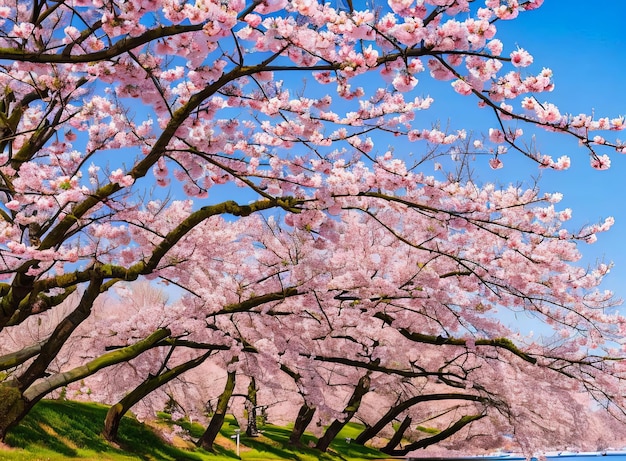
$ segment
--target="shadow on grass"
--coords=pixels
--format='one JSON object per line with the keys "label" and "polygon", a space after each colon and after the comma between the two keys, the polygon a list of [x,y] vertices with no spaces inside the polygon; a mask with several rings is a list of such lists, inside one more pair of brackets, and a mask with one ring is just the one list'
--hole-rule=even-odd
{"label": "shadow on grass", "polygon": [[[10,459],[44,459],[54,452],[66,459],[133,459],[149,461],[184,461],[237,460],[235,441],[231,438],[239,428],[234,417],[227,416],[212,454],[200,448],[179,448],[165,442],[151,429],[131,417],[124,417],[120,425],[118,445],[108,443],[101,435],[108,406],[67,401],[45,400],[38,403],[20,425],[11,430],[7,436],[6,442],[11,446],[25,451],[21,458]],[[327,454],[311,448],[317,440],[312,434],[305,434],[302,438],[302,445],[295,447],[287,445],[291,431],[290,427],[282,427],[266,424],[261,435],[255,438],[241,434],[241,459],[252,461],[264,461],[274,459],[301,461],[337,461],[341,460],[362,461],[385,458],[379,451],[345,441],[347,437],[354,439],[363,427],[355,424],[347,425],[332,444]],[[170,417],[160,415],[159,424],[180,426],[195,440],[205,431],[202,425],[185,421],[172,422]]]}
{"label": "shadow on grass", "polygon": [[272,457],[299,461],[310,460],[324,460],[351,459],[368,460],[381,459],[381,453],[377,450],[345,441],[345,437],[355,437],[363,428],[362,426],[349,428],[332,443],[328,454],[310,447],[318,441],[313,435],[304,435],[301,440],[302,444],[297,447],[287,445],[291,430],[287,428],[268,425],[264,425],[262,435],[258,438],[242,437],[242,444],[260,453],[261,457],[265,452]]}
{"label": "shadow on grass", "polygon": [[79,449],[88,448],[96,452],[105,452],[115,450],[99,436],[101,428],[95,428],[93,422],[98,420],[103,421],[106,414],[106,407],[99,408],[93,405],[78,404],[71,402],[49,401],[42,401],[37,404],[20,424],[11,430],[7,436],[7,443],[14,447],[29,449],[36,446],[56,452],[68,457],[77,457]]}
{"label": "shadow on grass", "polygon": [[[34,452],[41,450],[50,450],[60,454],[67,458],[74,458],[84,456],[79,450],[84,450],[103,455],[116,455],[131,454],[146,460],[205,461],[207,453],[201,454],[174,447],[166,443],[152,431],[133,418],[125,416],[121,421],[119,433],[119,448],[108,443],[101,435],[104,420],[108,407],[96,404],[65,401],[44,400],[38,403],[22,422],[8,433],[6,441],[10,446]],[[228,451],[224,450],[223,456],[228,456]]]}
{"label": "shadow on grass", "polygon": [[372,459],[380,459],[386,455],[382,454],[379,450],[354,443],[353,441],[364,429],[363,425],[355,423],[348,423],[342,430],[331,444],[330,448],[337,453],[341,453],[341,457],[349,458]]}

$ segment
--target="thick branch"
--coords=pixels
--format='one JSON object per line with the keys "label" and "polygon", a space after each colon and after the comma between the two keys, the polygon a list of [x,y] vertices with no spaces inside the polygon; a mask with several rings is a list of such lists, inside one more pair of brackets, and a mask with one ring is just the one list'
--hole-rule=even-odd
{"label": "thick branch", "polygon": [[134,405],[153,391],[187,371],[196,367],[203,363],[210,355],[214,351],[210,350],[202,355],[179,365],[155,376],[151,376],[126,395],[116,404],[111,406],[106,416],[103,434],[106,439],[112,441],[116,439],[120,421],[124,414]]}
{"label": "thick branch", "polygon": [[[467,346],[468,340],[457,338],[428,335],[412,332],[405,328],[399,328],[398,330],[403,336],[412,341],[422,343],[437,345],[444,345]],[[488,346],[505,349],[517,356],[523,360],[533,364],[537,362],[536,358],[526,353],[520,349],[510,340],[506,338],[496,338],[494,339],[476,339],[473,343],[477,346]],[[384,313],[378,312],[373,316],[391,326],[395,319],[389,315]]]}
{"label": "thick branch", "polygon": [[466,415],[462,417],[451,426],[443,430],[434,436],[428,437],[407,445],[400,450],[394,450],[388,453],[389,454],[395,456],[404,456],[414,450],[425,448],[446,439],[459,431],[467,425],[486,416],[486,414],[477,414],[475,415]]}
{"label": "thick branch", "polygon": [[42,348],[37,357],[24,373],[19,376],[18,380],[20,388],[24,389],[29,386],[44,374],[48,366],[57,356],[59,352],[70,336],[81,323],[90,315],[93,304],[95,300],[100,293],[100,288],[102,281],[100,278],[94,277],[83,294],[77,307],[58,324]]}
{"label": "thick branch", "polygon": [[160,38],[177,35],[184,33],[202,30],[204,24],[196,24],[194,25],[183,25],[161,26],[147,31],[143,34],[137,37],[132,37],[128,36],[123,38],[110,47],[99,51],[77,55],[59,54],[50,54],[38,52],[30,52],[22,50],[18,48],[0,48],[0,60],[20,61],[24,62],[45,63],[85,63],[109,60],[115,57]]}
{"label": "thick branch", "polygon": [[440,394],[419,395],[408,399],[390,408],[386,414],[373,425],[367,428],[356,437],[355,442],[359,444],[364,444],[379,433],[386,425],[390,423],[399,415],[404,411],[419,403],[430,401],[453,400],[465,400],[479,402],[488,402],[487,398],[476,395],[453,393],[442,393]]}
{"label": "thick branch", "polygon": [[31,386],[24,392],[24,396],[27,400],[31,401],[42,397],[53,390],[94,374],[101,369],[115,364],[128,361],[136,357],[169,335],[170,331],[167,329],[159,329],[148,337],[132,345],[114,351],[108,352],[89,362],[66,372],[59,373],[50,377],[41,380]]}
{"label": "thick branch", "polygon": [[0,370],[5,370],[19,365],[23,363],[32,357],[40,353],[42,346],[46,343],[43,341],[38,343],[24,348],[18,351],[7,354],[0,356]]}

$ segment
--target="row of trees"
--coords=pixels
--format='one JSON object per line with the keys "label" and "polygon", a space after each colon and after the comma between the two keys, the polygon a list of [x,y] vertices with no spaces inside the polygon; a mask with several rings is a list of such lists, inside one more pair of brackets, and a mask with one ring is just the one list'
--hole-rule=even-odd
{"label": "row of trees", "polygon": [[[501,434],[513,434],[523,447],[593,436],[586,423],[564,413],[560,405],[591,411],[590,398],[618,419],[626,408],[621,389],[624,318],[607,310],[615,304],[610,294],[597,289],[609,266],[578,267],[577,241],[590,242],[612,225],[612,219],[574,232],[563,227],[572,212],[556,208],[561,194],[543,194],[534,189],[480,185],[464,175],[465,159],[456,174],[429,176],[421,170],[439,155],[489,153],[494,169],[507,149],[518,151],[545,167],[563,169],[570,161],[526,148],[521,123],[578,138],[597,169],[609,166],[605,149],[625,149],[595,132],[622,129],[624,120],[564,115],[536,95],[552,88],[551,71],[525,72],[533,58],[521,48],[508,52],[496,37],[496,24],[538,7],[541,1],[488,1],[479,7],[464,0],[396,1],[361,12],[312,1],[192,2],[140,0],[87,2],[34,0],[0,5],[0,85],[0,181],[5,200],[0,211],[0,337],[0,439],[42,398],[56,391],[88,382],[89,395],[112,404],[105,426],[106,437],[114,439],[121,416],[141,400],[151,410],[163,408],[163,388],[207,365],[227,381],[214,396],[199,377],[179,388],[187,410],[201,412],[207,399],[217,398],[217,408],[200,443],[210,449],[238,381],[289,403],[295,423],[292,444],[315,419],[326,428],[316,445],[323,451],[351,417],[361,418],[368,428],[356,441],[366,443],[397,420],[403,422],[386,449],[393,454],[428,446],[462,433],[480,435],[485,447],[502,444]],[[469,140],[465,131],[448,132],[416,125],[415,112],[428,109],[433,100],[410,96],[420,74],[451,81],[454,92],[473,97],[495,117],[486,140]],[[138,291],[125,285],[115,297],[102,301],[111,288],[143,278],[165,282],[183,292],[169,303],[158,296],[137,301]],[[502,312],[528,315],[545,324],[549,339],[525,338],[502,322]],[[415,164],[386,148],[399,139],[422,143],[423,154]],[[397,450],[403,436],[418,421],[439,431]],[[547,417],[559,422],[559,430],[542,425]],[[291,75],[311,75],[304,86]]]}

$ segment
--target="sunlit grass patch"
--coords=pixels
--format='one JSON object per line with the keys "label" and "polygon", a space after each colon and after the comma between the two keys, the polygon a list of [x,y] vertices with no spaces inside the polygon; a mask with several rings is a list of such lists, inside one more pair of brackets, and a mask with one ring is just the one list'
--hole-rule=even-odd
{"label": "sunlit grass patch", "polygon": [[317,439],[312,434],[305,434],[302,439],[303,444],[300,448],[287,446],[291,428],[268,424],[262,425],[259,437],[246,437],[244,433],[240,433],[240,458],[236,454],[236,442],[231,438],[239,427],[234,417],[228,415],[216,441],[214,454],[198,448],[193,443],[204,431],[204,426],[187,420],[172,421],[169,415],[160,413],[157,425],[164,427],[177,425],[186,432],[187,440],[178,446],[167,443],[150,427],[129,416],[124,417],[120,425],[118,445],[110,444],[100,435],[108,407],[99,404],[46,400],[38,403],[22,423],[8,434],[6,441],[9,448],[0,447],[0,459],[8,461],[59,461],[71,459],[77,461],[98,460],[111,461],[229,461],[240,459],[251,461],[291,460],[298,461],[364,461],[385,458],[383,454],[371,448],[358,445],[351,442],[364,429],[362,425],[350,423],[341,432],[326,454],[311,448]]}

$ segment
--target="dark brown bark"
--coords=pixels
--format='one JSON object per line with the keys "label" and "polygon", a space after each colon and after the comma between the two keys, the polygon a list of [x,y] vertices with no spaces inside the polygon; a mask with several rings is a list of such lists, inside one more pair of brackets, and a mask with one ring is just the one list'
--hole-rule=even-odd
{"label": "dark brown bark", "polygon": [[42,347],[37,357],[24,373],[19,376],[18,381],[20,390],[24,390],[38,379],[43,377],[50,363],[54,360],[65,343],[70,336],[81,323],[89,317],[94,301],[100,293],[100,288],[102,284],[102,278],[96,278],[91,280],[78,305],[72,312],[59,323],[47,341]]}
{"label": "dark brown bark", "polygon": [[111,407],[107,413],[104,426],[103,435],[108,441],[116,441],[121,420],[130,408],[153,391],[166,383],[179,376],[183,373],[201,364],[207,359],[212,352],[211,350],[201,356],[184,363],[155,376],[151,376],[129,393],[117,403]]}
{"label": "dark brown bark", "polygon": [[215,412],[209,423],[205,431],[198,441],[197,445],[209,451],[213,451],[213,444],[223,424],[228,407],[229,402],[234,390],[236,374],[235,372],[228,372],[226,384],[224,390],[218,400]]}
{"label": "dark brown bark", "polygon": [[248,387],[247,399],[245,404],[247,411],[247,420],[246,435],[250,437],[257,437],[259,433],[257,426],[257,392],[256,383],[254,377],[251,377],[249,386]]}
{"label": "dark brown bark", "polygon": [[389,453],[393,451],[397,445],[399,445],[406,431],[410,426],[412,419],[407,415],[402,422],[398,428],[394,433],[394,434],[387,444],[380,450],[384,453]]}
{"label": "dark brown bark", "polygon": [[407,445],[403,448],[398,450],[391,450],[389,451],[381,450],[385,453],[394,456],[404,456],[412,451],[430,446],[444,440],[459,431],[467,425],[486,416],[483,412],[482,414],[468,415],[462,417],[452,425],[433,436],[422,439]]}
{"label": "dark brown bark", "polygon": [[317,408],[310,406],[305,402],[300,408],[299,412],[294,423],[294,426],[290,435],[289,439],[288,444],[294,446],[299,446],[301,443],[301,438],[304,432],[312,420]]}
{"label": "dark brown bark", "polygon": [[345,417],[341,420],[337,419],[333,421],[319,440],[316,445],[317,449],[325,452],[328,448],[330,444],[341,430],[350,420],[359,409],[363,396],[369,391],[370,383],[369,373],[360,379],[347,405],[344,410]]}
{"label": "dark brown bark", "polygon": [[397,404],[388,410],[388,412],[377,422],[360,433],[354,442],[362,445],[375,436],[405,410],[419,403],[429,401],[454,400],[467,400],[479,402],[488,400],[476,395],[452,393],[443,393],[441,394],[432,394],[415,396]]}

